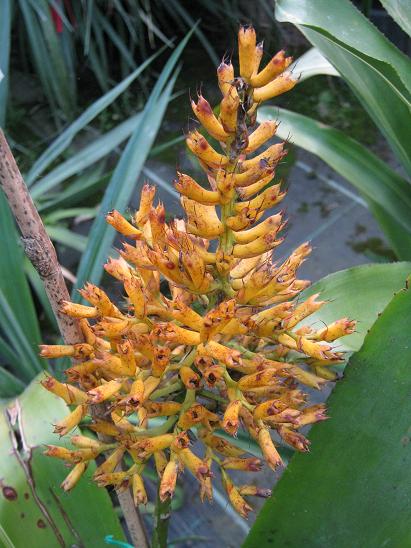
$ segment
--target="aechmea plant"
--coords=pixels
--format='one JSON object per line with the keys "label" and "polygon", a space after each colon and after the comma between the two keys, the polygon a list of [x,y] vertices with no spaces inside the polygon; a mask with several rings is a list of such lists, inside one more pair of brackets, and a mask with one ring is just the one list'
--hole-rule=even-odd
{"label": "aechmea plant", "polygon": [[[305,387],[319,389],[326,382],[335,378],[332,367],[344,360],[334,341],[354,331],[356,323],[345,318],[328,325],[299,323],[325,304],[316,295],[302,301],[298,296],[310,283],[297,278],[297,270],[310,252],[309,242],[298,247],[287,259],[277,262],[273,256],[285,224],[282,213],[268,214],[286,196],[274,174],[285,153],[284,143],[270,144],[276,132],[276,121],[256,122],[256,110],[261,103],[292,89],[297,83],[287,68],[292,60],[281,51],[260,71],[263,50],[252,27],[242,27],[239,32],[239,76],[230,62],[223,61],[216,71],[223,100],[215,110],[201,94],[191,105],[201,127],[189,133],[186,143],[205,173],[201,181],[179,172],[175,183],[186,219],[167,222],[163,204],[154,205],[155,187],[143,186],[140,206],[130,222],[117,211],[110,212],[106,219],[126,239],[119,259],[110,259],[104,269],[124,286],[124,302],[114,304],[103,290],[89,283],[80,293],[89,305],[64,302],[63,313],[79,320],[86,341],[70,346],[41,346],[42,357],[72,356],[74,363],[66,372],[67,384],[48,376],[43,382],[45,388],[63,398],[74,410],[54,428],[63,437],[83,422],[93,432],[110,437],[108,442],[79,434],[70,438],[74,449],[50,445],[45,453],[74,465],[61,487],[69,491],[80,478],[90,460],[101,457],[93,478],[99,486],[113,486],[120,491],[131,486],[136,505],[148,502],[141,472],[152,462],[157,471],[159,499],[163,502],[173,497],[178,476],[187,470],[198,480],[201,499],[213,499],[213,477],[220,474],[231,505],[245,518],[251,509],[248,496],[267,496],[268,490],[255,486],[254,480],[236,486],[229,474],[233,470],[255,473],[265,464],[274,470],[282,465],[278,444],[286,444],[298,451],[309,451],[309,442],[298,429],[326,418],[324,404],[309,405]],[[235,443],[238,431],[244,431],[260,445],[263,461],[248,454]],[[128,453],[128,467],[118,467]],[[93,412],[104,403],[104,414]],[[213,147],[209,136],[220,144]]]}

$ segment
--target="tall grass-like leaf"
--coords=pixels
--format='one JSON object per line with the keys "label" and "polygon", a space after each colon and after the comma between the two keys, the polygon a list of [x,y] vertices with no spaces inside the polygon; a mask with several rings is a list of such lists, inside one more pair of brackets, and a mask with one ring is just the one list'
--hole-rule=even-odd
{"label": "tall grass-like leaf", "polygon": [[2,191],[0,191],[0,266],[0,288],[6,296],[8,303],[19,323],[22,331],[26,334],[26,337],[30,337],[32,345],[39,344],[41,339],[37,318],[30,291],[24,272],[24,253],[18,236],[13,217],[6,199]]}
{"label": "tall grass-like leaf", "polygon": [[334,66],[351,87],[363,106],[390,144],[395,154],[403,164],[407,172],[411,177],[411,158],[410,135],[411,117],[410,113],[411,103],[411,61],[391,43],[363,16],[349,0],[278,0],[276,4],[276,18],[280,21],[291,22],[297,26]]}
{"label": "tall grass-like leaf", "polygon": [[408,0],[380,0],[382,5],[401,28],[411,37],[411,11],[410,4]]}
{"label": "tall grass-like leaf", "polygon": [[24,390],[25,384],[18,378],[4,368],[0,366],[0,398],[10,398],[16,396]]}
{"label": "tall grass-like leaf", "polygon": [[51,239],[65,246],[80,252],[84,252],[87,246],[87,237],[80,234],[74,232],[65,227],[61,226],[47,226],[46,224],[46,229]]}
{"label": "tall grass-like leaf", "polygon": [[173,88],[176,77],[176,72],[172,77],[172,72],[185,46],[193,31],[191,30],[170,57],[163,70],[154,88],[144,109],[139,123],[131,137],[118,163],[105,193],[101,206],[100,213],[95,220],[90,233],[88,247],[81,259],[77,275],[77,283],[74,289],[73,298],[78,300],[79,296],[76,289],[80,287],[87,281],[98,284],[102,275],[102,267],[115,236],[115,230],[105,222],[104,214],[115,207],[121,211],[127,206],[136,182],[143,167],[159,128]]}
{"label": "tall grass-like leaf", "polygon": [[37,350],[36,345],[32,338],[26,335],[23,331],[20,323],[9,304],[4,291],[0,288],[0,327],[3,333],[6,333],[14,352],[20,357],[19,369],[13,372],[26,381],[30,381],[34,377],[36,373],[40,372],[43,368],[37,355]]}
{"label": "tall grass-like leaf", "polygon": [[8,95],[9,78],[8,74],[9,68],[10,43],[11,29],[11,0],[3,0],[0,4],[0,86],[0,126],[4,128],[5,124]]}
{"label": "tall grass-like leaf", "polygon": [[348,137],[341,132],[305,116],[283,109],[272,107],[262,107],[259,113],[259,120],[274,118],[281,122],[278,129],[278,135],[317,155],[357,188],[367,200],[400,259],[411,259],[411,185],[402,177],[376,156],[356,141]]}
{"label": "tall grass-like leaf", "polygon": [[25,271],[31,286],[35,293],[40,303],[46,317],[50,325],[56,333],[59,331],[58,325],[48,297],[45,291],[44,285],[38,273],[35,269],[30,261],[26,258],[24,265]]}
{"label": "tall grass-like leaf", "polygon": [[71,143],[74,137],[117,98],[121,94],[126,90],[129,86],[151,63],[163,50],[162,48],[138,67],[135,71],[96,101],[81,114],[73,123],[69,125],[49,147],[45,150],[34,164],[26,176],[25,179],[28,186],[32,185],[38,177]]}
{"label": "tall grass-like leaf", "polygon": [[107,156],[111,152],[128,137],[129,137],[139,122],[141,115],[139,112],[103,135],[98,137],[68,159],[60,164],[37,182],[31,189],[31,194],[34,199],[39,199],[61,182],[78,173]]}

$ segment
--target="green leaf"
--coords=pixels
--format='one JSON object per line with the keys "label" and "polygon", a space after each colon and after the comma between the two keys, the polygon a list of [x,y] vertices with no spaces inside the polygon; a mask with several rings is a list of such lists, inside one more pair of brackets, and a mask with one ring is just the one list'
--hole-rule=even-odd
{"label": "green leaf", "polygon": [[99,137],[53,169],[35,185],[31,188],[31,196],[35,199],[41,198],[58,184],[75,174],[78,174],[85,169],[104,158],[125,140],[134,130],[140,119],[141,115],[139,112],[103,135]]}
{"label": "green leaf", "polygon": [[339,131],[305,116],[287,110],[274,107],[264,107],[260,109],[259,120],[274,118],[281,122],[277,132],[280,137],[288,140],[315,154],[327,163],[337,172],[344,177],[360,191],[376,214],[377,220],[381,222],[383,228],[389,228],[385,218],[389,220],[391,230],[387,230],[387,234],[395,250],[401,259],[411,259],[411,184],[358,142]]}
{"label": "green leaf", "polygon": [[142,113],[141,118],[124,151],[117,165],[104,196],[99,213],[96,218],[91,229],[87,248],[81,259],[77,275],[77,283],[73,290],[73,299],[79,301],[80,297],[76,289],[83,286],[86,281],[98,284],[102,276],[104,263],[115,236],[115,230],[105,222],[105,214],[112,209],[124,210],[128,204],[136,182],[147,158],[159,128],[172,91],[177,74],[171,75],[176,63],[193,31],[191,30],[171,55],[160,76]]}
{"label": "green leaf", "polygon": [[126,90],[129,86],[163,50],[163,47],[143,63],[132,73],[89,107],[70,125],[58,137],[39,157],[25,177],[26,184],[30,187],[38,177],[71,143],[74,137],[85,127],[99,114],[106,108],[121,94]]}
{"label": "green leaf", "polygon": [[411,61],[392,44],[361,14],[349,0],[278,0],[276,4],[276,20],[294,23],[331,63],[352,88],[358,98],[377,126],[387,139],[397,156],[403,164],[407,172],[411,176],[410,122],[411,92]]}
{"label": "green leaf", "polygon": [[321,53],[317,48],[311,48],[289,66],[289,71],[293,72],[293,77],[297,79],[301,82],[315,75],[325,75],[339,76],[338,72]]}
{"label": "green leaf", "polygon": [[30,548],[43,548],[47,546],[83,546],[99,548],[104,545],[104,537],[109,534],[120,540],[125,540],[120,524],[112,507],[109,495],[106,490],[98,488],[92,483],[91,477],[96,466],[92,462],[84,476],[72,492],[64,493],[60,488],[61,483],[69,471],[62,461],[48,457],[43,454],[45,444],[59,444],[67,446],[67,441],[61,442],[56,434],[52,434],[52,425],[69,413],[69,409],[63,401],[43,389],[37,377],[22,395],[0,414],[0,435],[2,450],[0,461],[3,494],[0,498],[0,511],[2,526],[5,533],[15,546],[25,546],[30,538]]}
{"label": "green leaf", "polygon": [[3,0],[0,4],[0,42],[1,46],[0,51],[0,128],[5,126],[9,80],[8,74],[9,70],[10,40],[11,32],[11,0]]}
{"label": "green leaf", "polygon": [[411,315],[411,292],[403,289],[391,301],[369,332],[360,351],[352,357],[345,371],[345,378],[338,383],[328,402],[329,420],[315,425],[310,432],[311,453],[295,455],[270,498],[263,507],[245,543],[244,548],[269,545],[293,548],[314,548],[379,547],[395,548],[411,546],[411,485],[409,479],[411,460],[410,442],[411,386],[410,364],[411,360],[411,349],[408,326]]}
{"label": "green leaf", "polygon": [[18,378],[3,367],[0,366],[0,398],[4,399],[16,396],[24,390],[25,384]]}
{"label": "green leaf", "polygon": [[80,234],[74,232],[67,228],[63,226],[46,226],[47,232],[52,240],[64,245],[65,246],[73,249],[80,252],[84,252],[87,247],[87,237]]}
{"label": "green leaf", "polygon": [[37,297],[41,304],[43,310],[47,318],[50,325],[57,334],[59,331],[58,325],[53,311],[49,300],[45,290],[43,282],[40,277],[38,273],[30,261],[26,258],[24,262],[24,268],[30,284],[34,291]]}
{"label": "green leaf", "polygon": [[358,321],[356,332],[339,340],[339,349],[347,351],[355,351],[360,348],[367,333],[377,318],[391,300],[393,295],[403,287],[406,279],[411,272],[411,262],[399,262],[388,264],[373,264],[357,266],[328,275],[303,292],[302,299],[320,292],[319,300],[329,300],[327,304],[304,320],[300,325],[315,325],[320,327],[328,324],[343,317],[347,317]]}
{"label": "green leaf", "polygon": [[409,0],[380,0],[382,5],[401,28],[411,37],[411,11],[410,7]]}

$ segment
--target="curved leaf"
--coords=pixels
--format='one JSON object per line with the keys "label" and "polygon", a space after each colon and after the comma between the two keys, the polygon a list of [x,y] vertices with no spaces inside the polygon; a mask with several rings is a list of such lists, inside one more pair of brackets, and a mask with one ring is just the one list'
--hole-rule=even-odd
{"label": "curved leaf", "polygon": [[356,141],[338,130],[307,117],[287,110],[274,107],[264,107],[260,109],[259,120],[274,118],[281,121],[277,133],[280,137],[296,144],[318,156],[357,188],[367,200],[372,208],[376,206],[375,212],[378,220],[382,219],[383,230],[385,226],[383,216],[387,216],[391,224],[391,229],[387,234],[401,259],[411,259],[411,184],[376,156]]}
{"label": "curved leaf", "polygon": [[297,78],[301,82],[313,76],[321,74],[322,75],[326,74],[327,75],[339,76],[338,72],[321,53],[317,48],[312,48],[305,53],[290,65],[289,70],[293,73],[293,77]]}
{"label": "curved leaf", "polygon": [[411,176],[411,151],[408,144],[410,140],[411,74],[411,61],[392,44],[360,13],[352,3],[346,0],[278,0],[276,4],[276,16],[278,20],[294,23],[334,66],[351,87],[377,126],[385,136],[407,171]]}
{"label": "curved leaf", "polygon": [[411,391],[411,349],[408,326],[411,315],[411,292],[403,289],[390,302],[365,339],[362,349],[352,357],[345,371],[345,378],[338,383],[328,402],[329,421],[314,426],[310,433],[311,453],[295,455],[258,517],[245,543],[244,548],[273,545],[291,548],[345,548],[349,546],[397,548],[411,546],[411,505],[411,485],[409,479],[409,471],[411,464],[410,437]]}
{"label": "curved leaf", "polygon": [[360,348],[367,333],[377,318],[392,298],[395,292],[399,291],[404,285],[406,278],[411,274],[411,262],[398,262],[400,263],[363,265],[344,270],[328,275],[303,292],[302,298],[306,298],[316,293],[320,293],[320,300],[326,300],[330,302],[301,322],[301,325],[312,324],[328,324],[342,317],[347,317],[358,320],[356,332],[341,339],[339,348],[348,351],[355,351]]}

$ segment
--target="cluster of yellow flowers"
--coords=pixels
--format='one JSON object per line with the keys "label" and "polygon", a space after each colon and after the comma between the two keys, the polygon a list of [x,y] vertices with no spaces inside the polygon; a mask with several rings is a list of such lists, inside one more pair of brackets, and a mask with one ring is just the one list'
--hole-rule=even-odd
{"label": "cluster of yellow flowers", "polygon": [[[64,302],[63,312],[80,322],[85,341],[74,345],[41,346],[42,357],[71,356],[75,363],[66,372],[68,384],[46,376],[43,386],[61,397],[75,409],[54,427],[61,436],[69,433],[87,416],[93,417],[86,427],[100,435],[100,440],[79,434],[71,438],[74,449],[50,445],[45,453],[75,465],[61,486],[69,491],[80,478],[90,460],[104,456],[94,475],[97,485],[123,489],[131,485],[136,505],[148,501],[141,473],[152,457],[159,476],[159,496],[162,502],[173,496],[178,474],[186,467],[199,481],[201,498],[212,498],[212,477],[218,469],[233,508],[246,517],[251,508],[244,496],[265,496],[268,492],[253,485],[234,486],[229,470],[259,471],[263,463],[247,454],[234,443],[238,430],[243,428],[259,445],[266,464],[274,470],[282,463],[275,443],[285,443],[300,451],[308,451],[309,442],[298,430],[304,426],[326,418],[324,405],[307,405],[303,385],[316,388],[335,377],[330,367],[343,361],[331,342],[354,331],[355,323],[345,318],[317,330],[297,324],[325,304],[314,296],[300,303],[296,298],[309,283],[296,277],[297,269],[311,251],[308,242],[300,246],[283,262],[273,262],[271,251],[283,241],[279,236],[285,224],[280,213],[259,220],[284,197],[274,171],[285,153],[283,143],[273,144],[255,156],[255,151],[274,137],[277,126],[273,120],[256,125],[257,105],[294,87],[296,81],[287,69],[291,61],[281,50],[259,71],[263,50],[252,27],[241,27],[238,38],[240,75],[235,77],[232,63],[223,61],[216,72],[223,97],[217,115],[202,95],[191,106],[204,131],[221,146],[219,153],[198,129],[189,133],[186,143],[208,177],[208,190],[187,175],[179,172],[175,183],[187,218],[166,223],[163,204],[153,205],[155,188],[146,184],[142,190],[140,207],[130,223],[117,210],[109,213],[106,220],[128,239],[118,259],[110,259],[104,269],[124,285],[126,305],[120,310],[101,289],[88,283],[80,293],[90,306]],[[203,451],[200,457],[190,448],[194,439],[202,442]],[[133,463],[127,470],[119,466],[127,452]]]}

